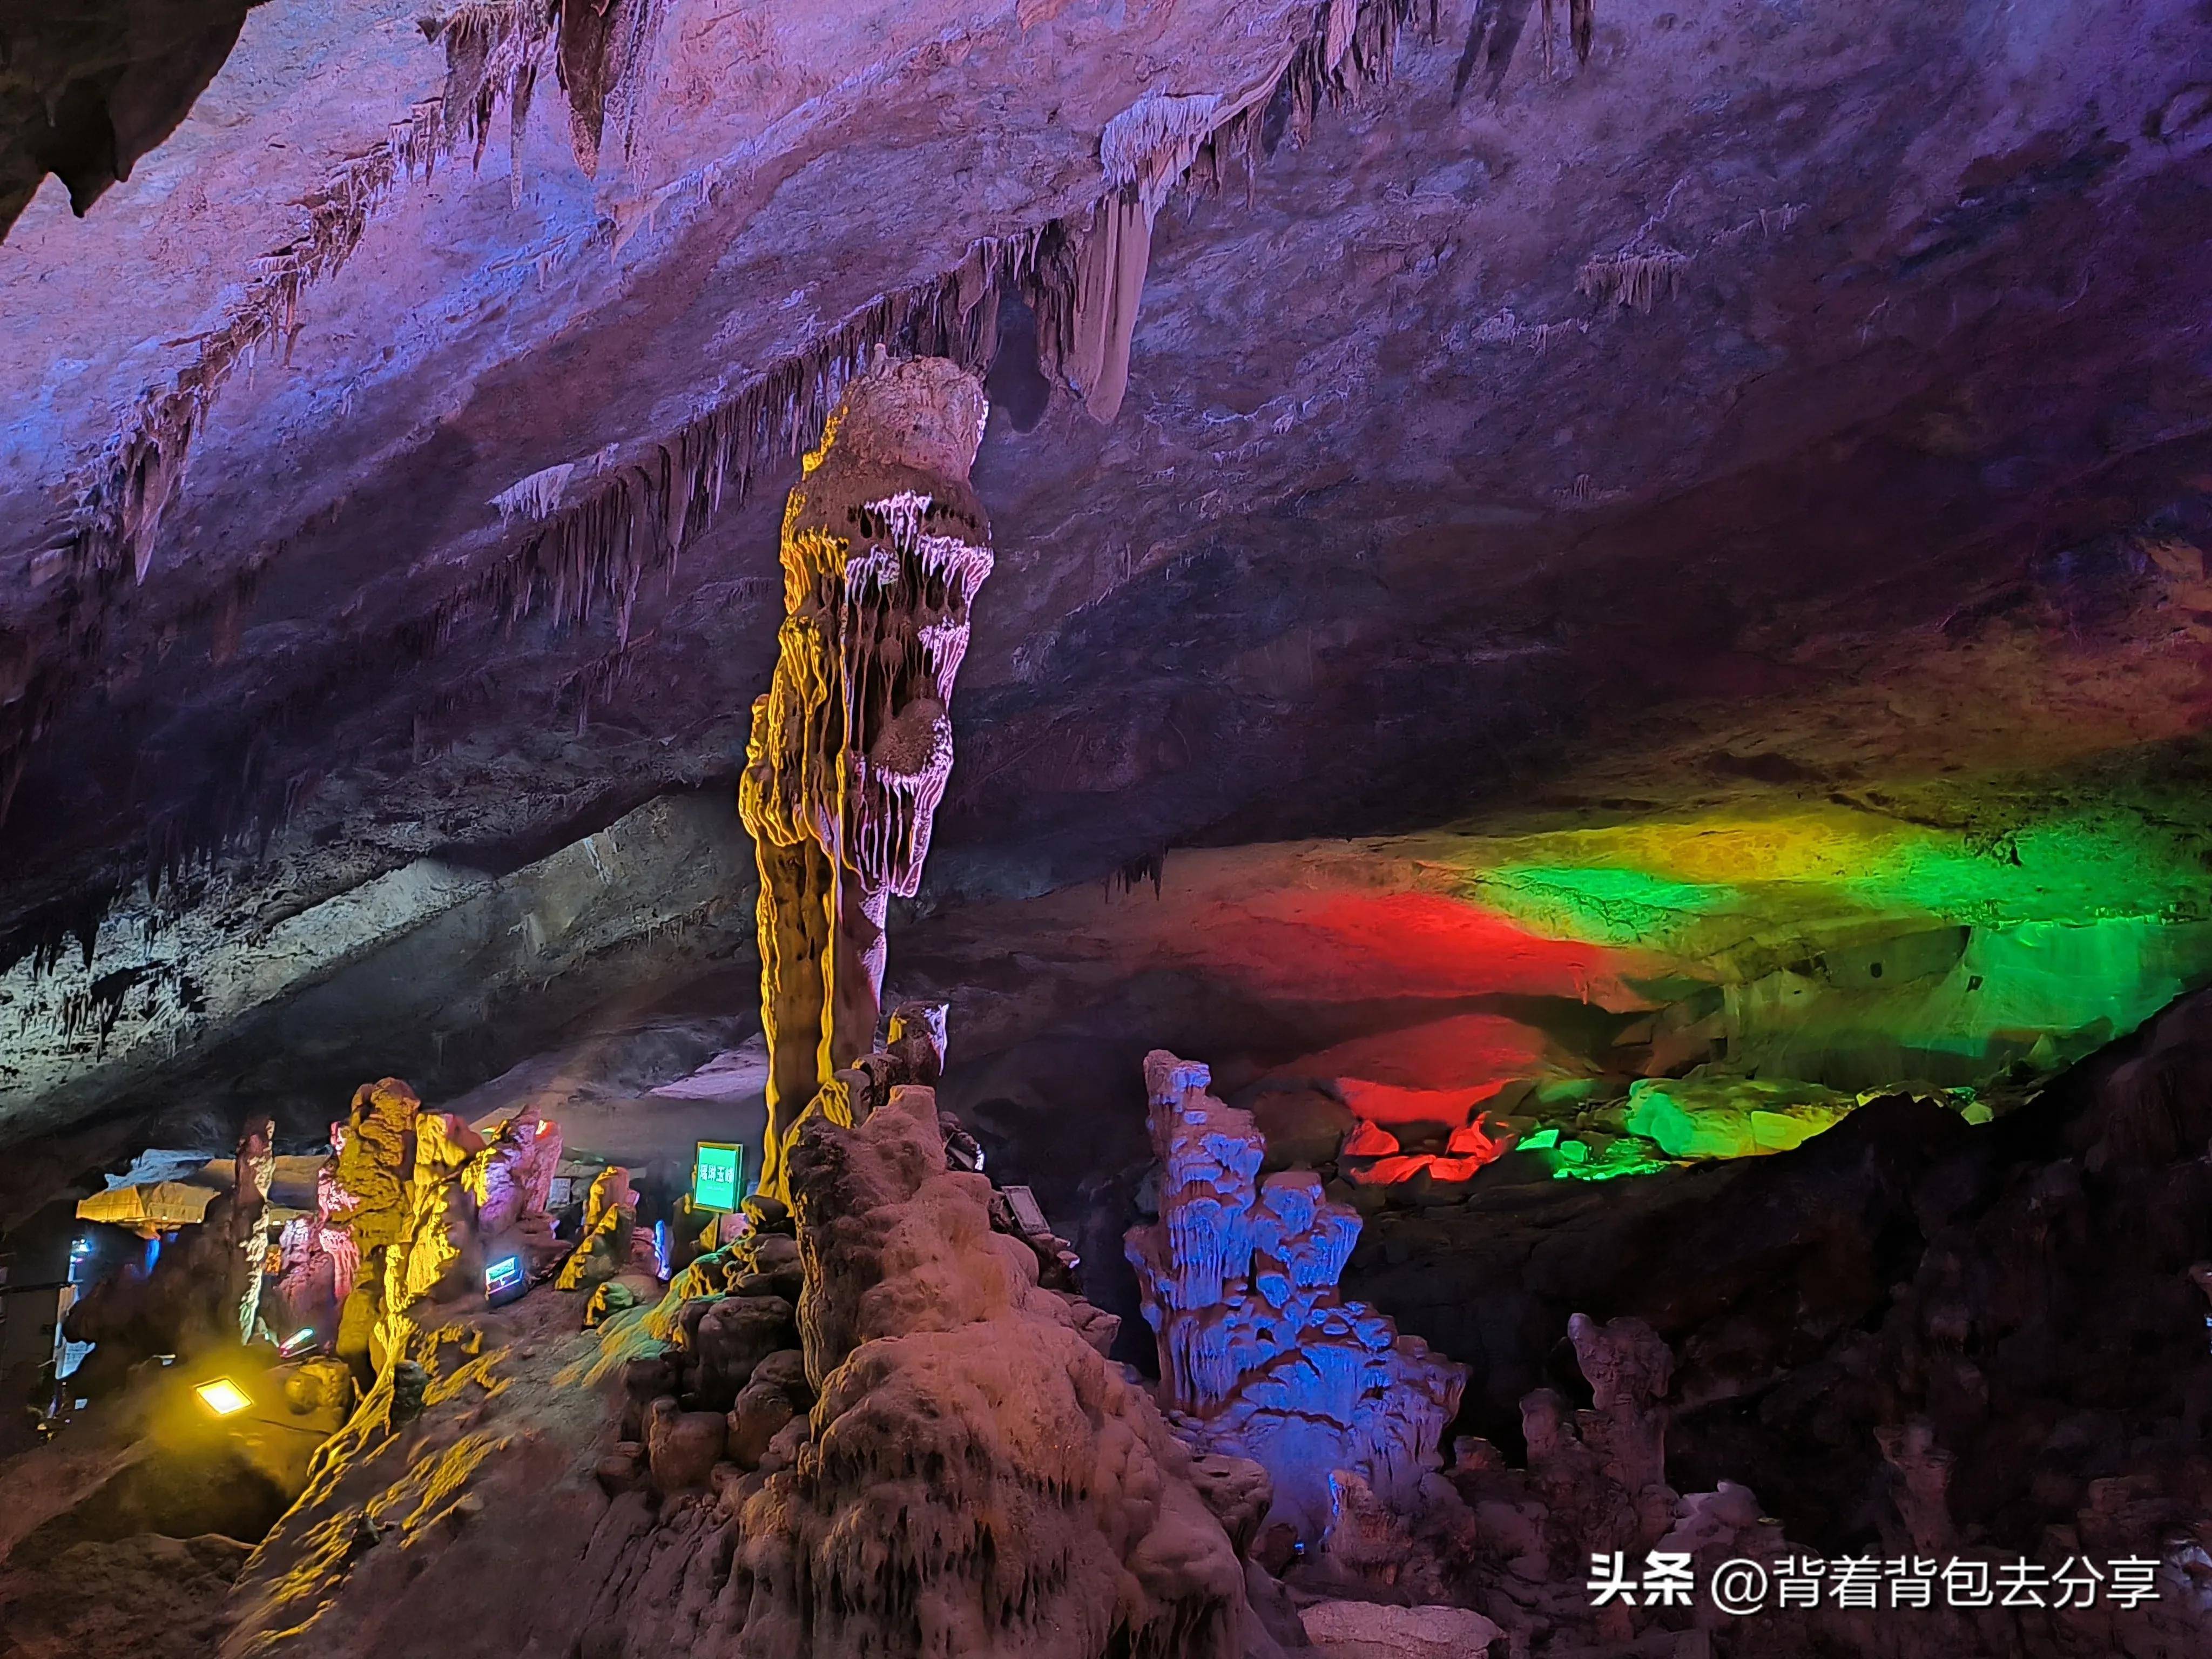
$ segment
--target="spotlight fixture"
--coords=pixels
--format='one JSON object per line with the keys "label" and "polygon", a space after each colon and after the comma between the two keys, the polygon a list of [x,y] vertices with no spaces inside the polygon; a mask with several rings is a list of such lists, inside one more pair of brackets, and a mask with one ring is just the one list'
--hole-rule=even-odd
{"label": "spotlight fixture", "polygon": [[313,1328],[304,1328],[278,1345],[278,1353],[286,1358],[295,1357],[314,1340],[315,1332]]}
{"label": "spotlight fixture", "polygon": [[245,1409],[252,1403],[249,1396],[234,1382],[226,1376],[197,1385],[194,1391],[207,1407],[217,1417],[228,1417]]}
{"label": "spotlight fixture", "polygon": [[489,1264],[485,1271],[485,1288],[488,1297],[495,1299],[507,1293],[519,1291],[524,1286],[525,1276],[522,1261],[519,1256],[506,1256]]}

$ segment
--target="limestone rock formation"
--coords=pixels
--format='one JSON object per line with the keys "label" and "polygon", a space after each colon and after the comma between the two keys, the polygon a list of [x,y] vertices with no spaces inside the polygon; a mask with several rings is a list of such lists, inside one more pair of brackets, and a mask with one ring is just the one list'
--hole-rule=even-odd
{"label": "limestone rock formation", "polygon": [[1672,1376],[1673,1353],[1646,1322],[1620,1317],[1601,1325],[1579,1312],[1569,1320],[1569,1334],[1580,1368],[1591,1386],[1595,1407],[1576,1413],[1581,1439],[1595,1454],[1601,1473],[1627,1493],[1638,1520],[1638,1541],[1647,1543],[1664,1532],[1677,1495],[1666,1485],[1665,1437],[1668,1414],[1663,1403]]}
{"label": "limestone rock formation", "polygon": [[382,1249],[381,1316],[370,1354],[374,1364],[400,1353],[416,1325],[416,1305],[428,1300],[445,1301],[481,1288],[483,1263],[476,1234],[474,1202],[461,1176],[472,1158],[484,1150],[482,1139],[451,1114],[422,1112],[416,1116],[412,1154],[402,1194],[401,1229],[398,1237]]}
{"label": "limestone rock formation", "polygon": [[638,1196],[629,1182],[628,1171],[620,1166],[608,1166],[595,1177],[586,1201],[581,1235],[559,1273],[557,1286],[566,1291],[592,1290],[624,1270],[629,1261]]}
{"label": "limestone rock formation", "polygon": [[1324,1656],[1339,1656],[1340,1659],[1466,1659],[1486,1653],[1501,1632],[1498,1626],[1473,1610],[1443,1605],[1407,1607],[1362,1601],[1337,1601],[1315,1603],[1301,1611],[1301,1622],[1309,1638]]}
{"label": "limestone rock formation", "polygon": [[231,1200],[225,1223],[230,1254],[226,1296],[240,1341],[252,1341],[258,1322],[270,1224],[270,1193],[275,1170],[275,1121],[264,1115],[249,1120],[240,1139],[234,1160]]}
{"label": "limestone rock formation", "polygon": [[1316,1169],[1335,1161],[1347,1149],[1346,1141],[1360,1123],[1334,1088],[1312,1079],[1267,1079],[1232,1097],[1232,1103],[1251,1112],[1268,1149],[1261,1170],[1264,1174],[1295,1168]]}
{"label": "limestone rock formation", "polygon": [[500,1121],[491,1132],[484,1152],[470,1164],[464,1177],[477,1205],[477,1227],[487,1239],[503,1234],[529,1220],[545,1217],[551,1185],[561,1159],[563,1141],[558,1126],[544,1120],[533,1104]]}
{"label": "limestone rock formation", "polygon": [[416,1091],[400,1079],[386,1078],[357,1089],[331,1175],[330,1221],[348,1231],[361,1263],[351,1291],[340,1308],[336,1351],[363,1373],[380,1370],[403,1351],[416,1324],[411,1309],[426,1299],[447,1300],[480,1285],[475,1200],[463,1177],[471,1161],[486,1152],[484,1139],[452,1114],[425,1111]]}
{"label": "limestone rock formation", "polygon": [[1668,1156],[1681,1158],[1740,1158],[1787,1151],[1835,1126],[1856,1103],[1848,1094],[1800,1081],[1726,1076],[1699,1068],[1686,1078],[1640,1079],[1631,1087],[1626,1127],[1656,1143]]}
{"label": "limestone rock formation", "polygon": [[411,1139],[422,1103],[415,1091],[401,1079],[388,1077],[361,1086],[354,1096],[343,1139],[337,1144],[334,1180],[343,1201],[332,1218],[349,1230],[364,1254],[395,1242],[404,1231],[404,1186],[411,1164]]}
{"label": "limestone rock formation", "polygon": [[337,1181],[337,1164],[346,1139],[348,1125],[342,1121],[330,1126],[333,1152],[317,1175],[314,1214],[294,1216],[280,1231],[277,1243],[279,1267],[266,1317],[276,1316],[271,1328],[286,1339],[305,1328],[326,1339],[335,1338],[341,1309],[352,1292],[360,1268],[360,1252],[349,1229],[333,1219],[337,1212],[352,1203]]}
{"label": "limestone rock formation", "polygon": [[1152,1143],[1162,1164],[1158,1223],[1131,1231],[1125,1244],[1160,1352],[1163,1391],[1179,1429],[1201,1447],[1255,1459],[1273,1477],[1273,1516],[1310,1540],[1322,1536],[1332,1514],[1331,1472],[1355,1475],[1387,1504],[1411,1500],[1425,1473],[1437,1467],[1438,1439],[1455,1413],[1467,1374],[1369,1307],[1341,1300],[1336,1285],[1360,1230],[1356,1212],[1325,1199],[1316,1175],[1293,1170],[1256,1179],[1267,1149],[1251,1115],[1211,1096],[1209,1068],[1155,1049],[1145,1062]]}
{"label": "limestone rock formation", "polygon": [[188,1355],[252,1340],[259,1328],[274,1161],[272,1121],[264,1115],[247,1121],[238,1139],[231,1189],[210,1202],[200,1224],[182,1229],[147,1273],[135,1263],[96,1285],[65,1316],[63,1330],[69,1340],[94,1345],[78,1387],[95,1394],[118,1382],[129,1367],[152,1354]]}
{"label": "limestone rock formation", "polygon": [[704,1305],[696,1322],[687,1321],[685,1348],[690,1361],[684,1378],[688,1393],[705,1409],[728,1411],[758,1366],[771,1355],[792,1347],[796,1337],[793,1304],[779,1296],[726,1295]]}
{"label": "limestone rock formation", "polygon": [[[888,365],[881,360],[848,386],[787,506],[781,540],[785,611],[772,689],[756,702],[739,803],[757,850],[763,1021],[771,1058],[763,1190],[782,1192],[786,1152],[798,1121],[832,1077],[873,1050],[879,1017],[887,902],[917,891],[935,811],[951,774],[952,684],[969,640],[970,603],[993,567],[987,520],[968,479],[987,412],[980,380],[947,360],[931,358]],[[826,1092],[823,1109],[836,1115],[836,1093]]]}
{"label": "limestone rock formation", "polygon": [[1892,1498],[1912,1549],[1932,1556],[1948,1550],[1957,1540],[1948,1506],[1947,1492],[1956,1460],[1936,1443],[1933,1425],[1923,1418],[1916,1418],[1903,1425],[1879,1429],[1875,1435],[1884,1460],[1895,1477]]}
{"label": "limestone rock formation", "polygon": [[802,1129],[792,1150],[790,1184],[809,1275],[799,1312],[806,1371],[822,1393],[786,1467],[771,1449],[767,1474],[741,1513],[751,1599],[738,1651],[750,1659],[874,1653],[1223,1659],[1241,1653],[1247,1606],[1242,1564],[1194,1480],[1193,1461],[1146,1396],[1082,1340],[1064,1297],[1037,1287],[1033,1253],[990,1226],[987,1180],[946,1166],[931,1090],[902,1085],[864,1123],[849,1129],[817,1117]]}
{"label": "limestone rock formation", "polygon": [[803,1352],[787,1348],[770,1354],[756,1364],[727,1414],[727,1455],[742,1468],[750,1472],[759,1467],[774,1439],[796,1415],[811,1407],[815,1395],[806,1383]]}

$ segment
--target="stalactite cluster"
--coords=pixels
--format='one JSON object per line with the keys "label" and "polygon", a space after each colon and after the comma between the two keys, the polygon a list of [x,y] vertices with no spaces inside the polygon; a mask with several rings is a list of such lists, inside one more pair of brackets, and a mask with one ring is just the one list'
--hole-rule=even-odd
{"label": "stalactite cluster", "polygon": [[975,593],[993,568],[987,520],[968,480],[987,409],[977,378],[944,357],[874,366],[848,387],[787,505],[781,539],[786,610],[772,689],[757,702],[739,802],[757,849],[763,1020],[770,1048],[769,1116],[763,1187],[781,1190],[784,1144],[807,1104],[835,1073],[874,1049],[884,961],[883,927],[888,897],[917,891],[933,817],[952,766],[950,704]]}
{"label": "stalactite cluster", "polygon": [[357,249],[376,210],[409,179],[431,176],[440,161],[465,143],[479,155],[496,104],[509,101],[517,131],[526,109],[537,50],[550,33],[551,15],[544,5],[471,5],[422,26],[447,52],[449,79],[442,94],[417,102],[380,144],[341,165],[301,205],[307,218],[294,239],[257,260],[222,322],[196,342],[192,359],[166,386],[149,391],[77,481],[77,505],[52,550],[67,561],[60,612],[45,659],[26,672],[24,695],[0,704],[0,822],[6,815],[30,748],[100,650],[118,588],[147,577],[163,511],[180,479],[188,452],[221,386],[264,349],[288,343],[297,331],[299,304],[307,289],[338,269]]}
{"label": "stalactite cluster", "polygon": [[[579,500],[569,477],[556,503],[541,482],[503,508],[520,538],[511,550],[393,636],[357,639],[331,657],[328,672],[271,705],[247,710],[192,800],[148,823],[144,866],[149,887],[238,849],[265,847],[314,776],[272,774],[266,762],[277,739],[305,712],[358,693],[364,682],[441,653],[471,626],[542,617],[561,629],[612,617],[617,655],[630,647],[630,617],[647,576],[673,572],[680,554],[720,510],[742,502],[759,471],[796,453],[823,424],[848,381],[877,354],[945,356],[981,374],[995,357],[1000,295],[1016,293],[1036,312],[1040,365],[1082,387],[1094,415],[1116,408],[1150,242],[1145,201],[1157,207],[1182,179],[1219,191],[1240,157],[1247,185],[1284,137],[1303,143],[1319,109],[1388,81],[1399,30],[1415,15],[1419,0],[1359,0],[1325,9],[1259,85],[1219,99],[1147,98],[1124,112],[1100,151],[1106,189],[1094,205],[1068,217],[975,243],[954,270],[873,300],[629,461],[604,465]],[[0,824],[33,745],[82,683],[117,605],[151,562],[161,515],[211,399],[234,371],[295,331],[304,290],[345,262],[392,192],[465,145],[480,157],[500,105],[526,112],[559,10],[484,0],[424,23],[447,51],[450,73],[443,95],[418,104],[384,143],[340,168],[311,201],[301,234],[258,264],[239,301],[173,382],[146,395],[83,480],[71,521],[55,547],[68,561],[59,615],[43,640],[0,638],[0,672],[23,689],[0,703]]]}
{"label": "stalactite cluster", "polygon": [[1674,249],[1662,247],[1644,252],[1631,252],[1594,258],[1585,263],[1577,271],[1576,289],[1601,301],[1648,313],[1660,297],[1674,294],[1680,290],[1682,272],[1690,262],[1688,257]]}

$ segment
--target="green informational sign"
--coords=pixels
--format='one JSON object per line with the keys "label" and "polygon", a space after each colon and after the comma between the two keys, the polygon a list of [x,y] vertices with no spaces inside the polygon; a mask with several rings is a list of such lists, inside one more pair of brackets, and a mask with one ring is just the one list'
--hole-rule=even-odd
{"label": "green informational sign", "polygon": [[692,1198],[694,1207],[704,1211],[726,1212],[737,1210],[743,1196],[743,1148],[738,1144],[701,1142],[696,1146]]}

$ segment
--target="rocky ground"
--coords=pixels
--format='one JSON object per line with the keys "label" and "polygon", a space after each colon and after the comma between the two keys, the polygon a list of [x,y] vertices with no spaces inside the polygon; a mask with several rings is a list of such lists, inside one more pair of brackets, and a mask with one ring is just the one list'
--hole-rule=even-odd
{"label": "rocky ground", "polygon": [[[1986,1127],[1912,1099],[1872,1103],[1795,1152],[1597,1183],[1540,1178],[1529,1154],[1502,1159],[1457,1203],[1371,1212],[1344,1285],[1473,1370],[1449,1465],[1396,1513],[1347,1493],[1323,1536],[1299,1552],[1213,1487],[1196,1511],[1254,1559],[1222,1604],[1245,1607],[1247,1654],[1316,1642],[1324,1651],[1425,1656],[1438,1640],[1551,1659],[1583,1653],[2184,1656],[2203,1644],[2212,1468],[2202,1449],[2212,1376],[2205,1340],[2212,1004],[2195,998]],[[395,1407],[388,1376],[329,1447],[281,1522],[212,1512],[224,1483],[131,1485],[132,1407],[10,1464],[9,1489],[24,1494],[0,1580],[11,1659],[141,1638],[181,1653],[629,1653],[671,1639],[750,1655],[797,1595],[830,1623],[884,1617],[884,1603],[790,1577],[794,1547],[866,1573],[851,1526],[902,1535],[867,1483],[917,1478],[955,1529],[992,1510],[981,1492],[1042,1454],[1019,1439],[975,1443],[992,1475],[965,1499],[925,1468],[899,1478],[901,1365],[922,1365],[933,1399],[972,1398],[942,1367],[1006,1366],[1036,1317],[1073,1344],[1054,1365],[1099,1365],[1027,1249],[1003,1259],[944,1207],[972,1176],[930,1176],[899,1153],[896,1112],[852,1146],[820,1130],[823,1207],[694,1266],[668,1294],[582,1331],[585,1298],[543,1290],[501,1311],[457,1310],[423,1326],[420,1414]],[[1706,1572],[1725,1557],[1938,1555],[1988,1560],[2134,1558],[2157,1564],[2157,1601],[2130,1610],[1777,1612],[1730,1620],[1706,1607],[1594,1609],[1585,1583],[1589,1551],[1682,1547]],[[1009,1618],[973,1553],[909,1544],[914,1581]],[[933,1214],[900,1250],[951,1251],[906,1291],[878,1242]],[[1119,1383],[1087,1407],[1089,1422],[1152,1409]],[[1028,1626],[1018,1652],[1090,1652]],[[1048,1504],[1028,1530],[1089,1522]]]}

